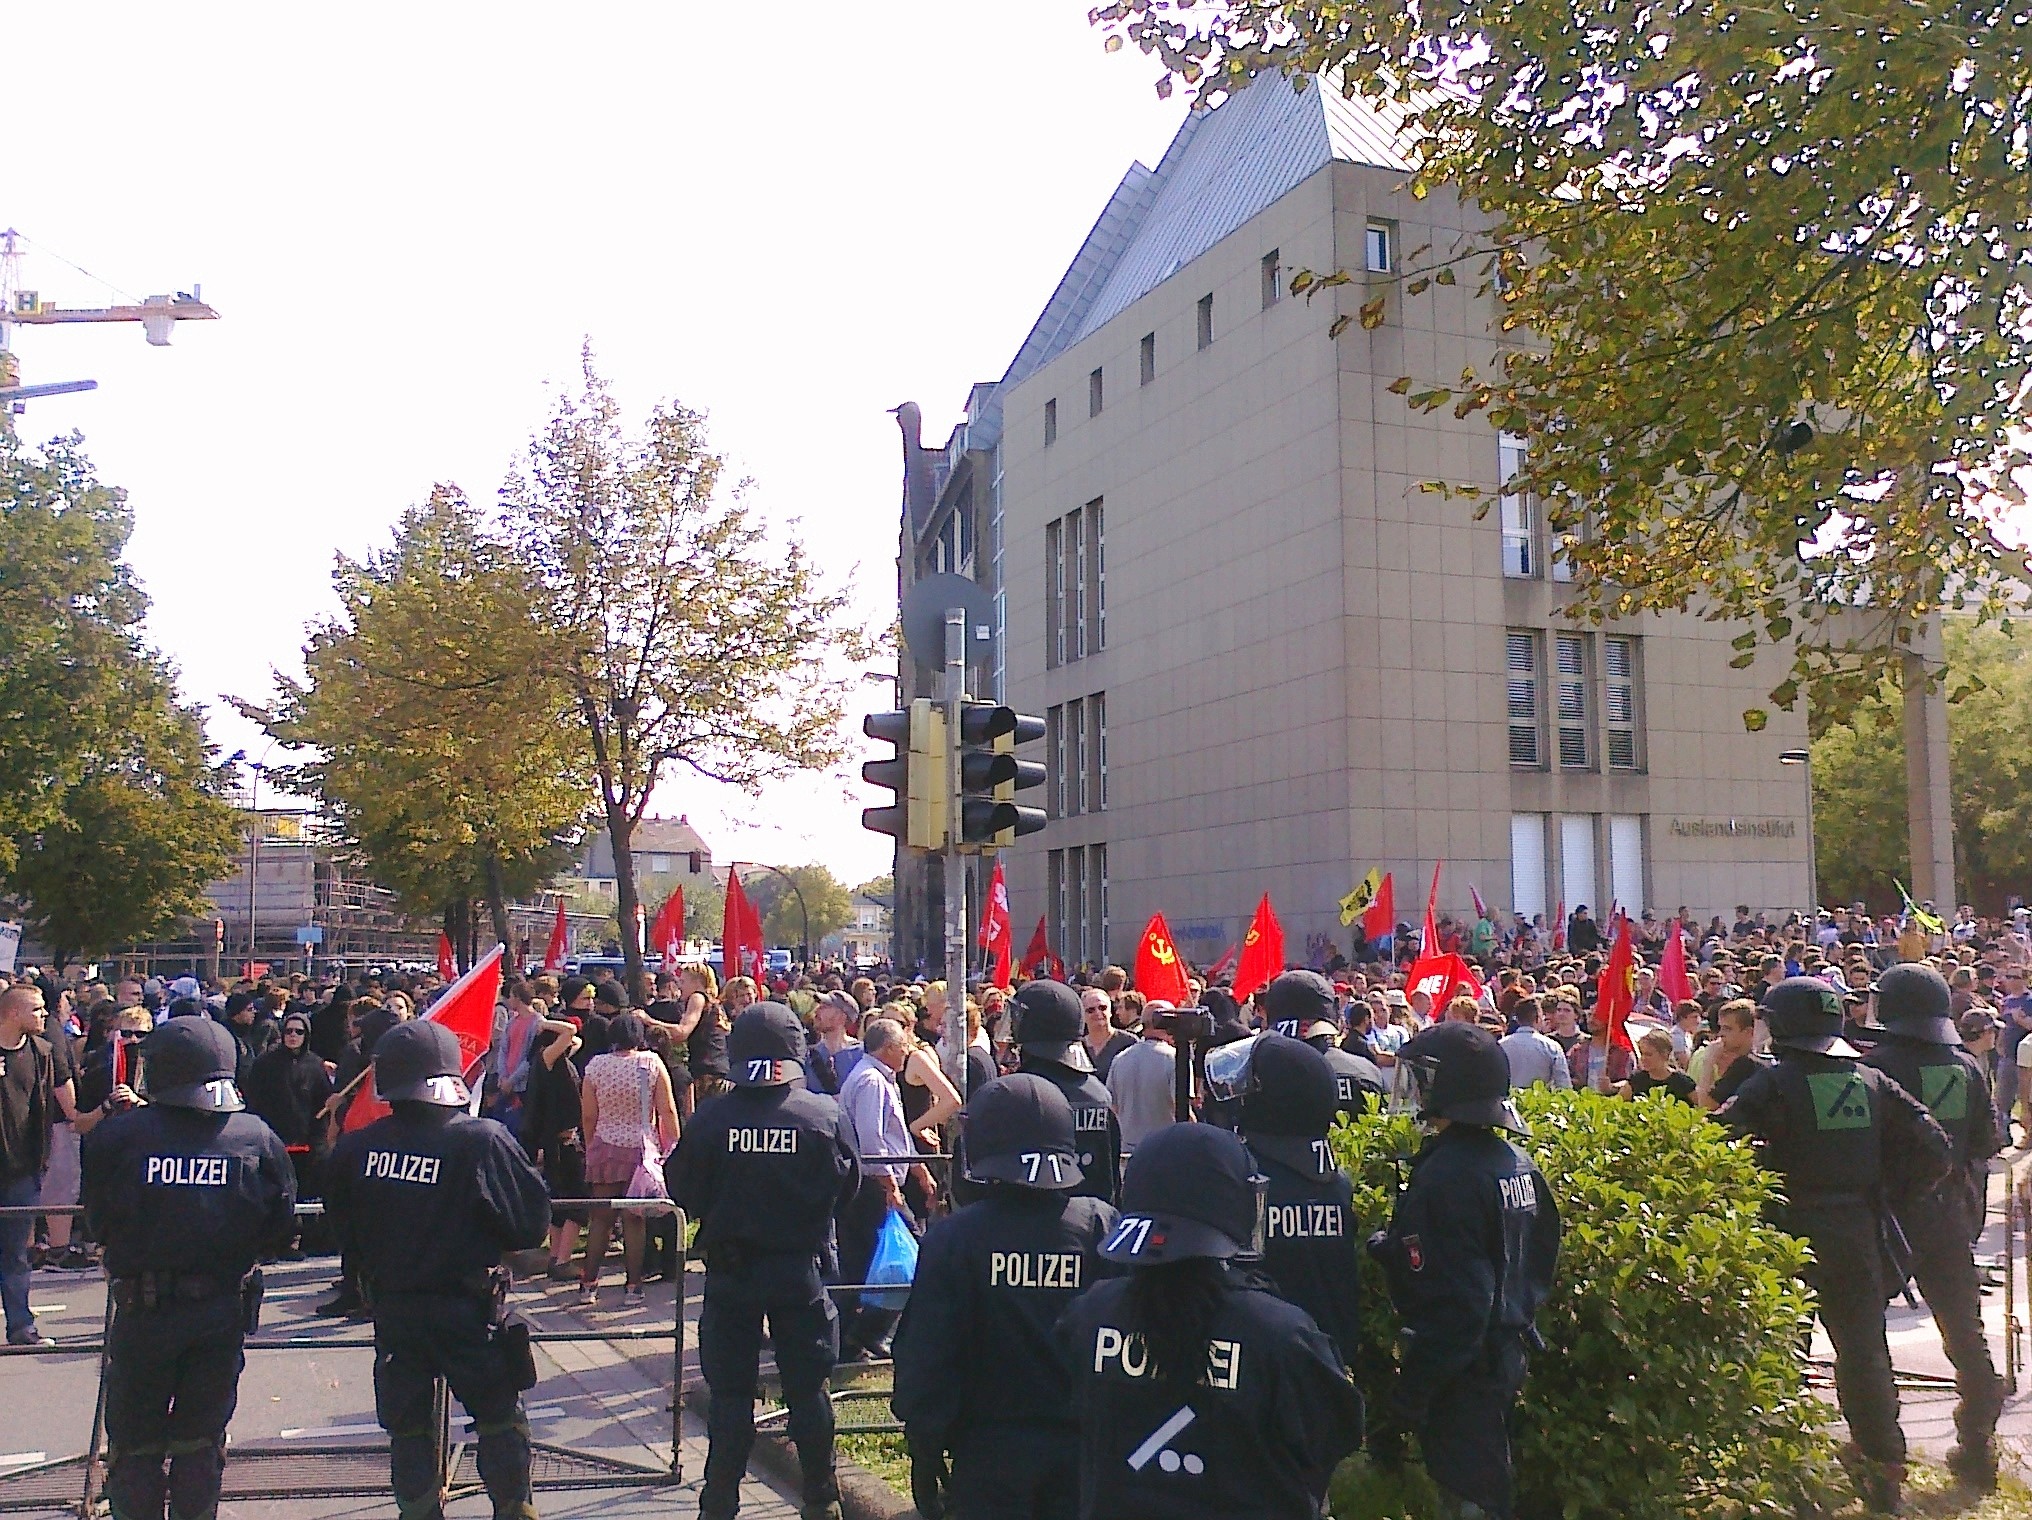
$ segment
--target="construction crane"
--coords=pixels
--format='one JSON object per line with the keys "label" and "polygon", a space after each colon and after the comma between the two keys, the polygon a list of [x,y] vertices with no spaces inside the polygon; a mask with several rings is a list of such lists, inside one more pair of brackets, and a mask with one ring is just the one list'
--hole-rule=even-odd
{"label": "construction crane", "polygon": [[18,360],[11,350],[12,327],[131,322],[141,323],[146,342],[152,346],[168,346],[176,323],[185,320],[217,320],[220,314],[203,301],[199,285],[172,295],[151,295],[139,303],[101,307],[60,307],[44,302],[37,291],[22,287],[19,278],[22,236],[14,228],[0,231],[0,406],[18,415],[28,400],[97,389],[96,380],[74,380],[22,385]]}

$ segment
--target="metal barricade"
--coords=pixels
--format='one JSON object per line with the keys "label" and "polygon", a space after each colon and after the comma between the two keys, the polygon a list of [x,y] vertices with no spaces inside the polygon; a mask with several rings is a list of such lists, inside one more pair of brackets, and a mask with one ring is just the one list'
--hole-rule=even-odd
{"label": "metal barricade", "polygon": [[[531,1330],[534,1344],[673,1342],[670,1383],[671,1461],[664,1471],[532,1439],[532,1489],[543,1492],[665,1486],[682,1483],[683,1388],[688,1221],[677,1205],[662,1199],[553,1199],[559,1207],[597,1207],[674,1215],[677,1228],[672,1325],[668,1328],[637,1327],[579,1331]],[[21,1465],[0,1472],[0,1513],[68,1511],[90,1520],[102,1506],[105,1455],[106,1353],[115,1312],[109,1283],[105,1313],[96,1339],[45,1340],[38,1345],[0,1347],[0,1358],[98,1356],[95,1405],[88,1448],[82,1455]],[[231,1448],[226,1466],[223,1500],[275,1500],[379,1496],[389,1492],[387,1445],[273,1447],[256,1443]],[[451,1399],[441,1379],[433,1392],[440,1478],[446,1501],[481,1490],[463,1445],[452,1441]],[[263,1335],[257,1332],[244,1341],[248,1352],[288,1350],[373,1350],[372,1335]],[[81,1206],[29,1205],[0,1208],[0,1217],[81,1217]],[[300,1218],[323,1214],[322,1203],[298,1204]]]}

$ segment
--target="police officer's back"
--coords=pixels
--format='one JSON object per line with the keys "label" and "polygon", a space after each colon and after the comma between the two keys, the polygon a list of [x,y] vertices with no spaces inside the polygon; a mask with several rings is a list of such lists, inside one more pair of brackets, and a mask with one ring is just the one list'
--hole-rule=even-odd
{"label": "police officer's back", "polygon": [[1987,1162],[2002,1149],[1982,1070],[1961,1047],[1958,1028],[1949,1015],[1951,990],[1940,974],[1924,964],[1902,964],[1885,970],[1876,987],[1881,1031],[1863,1062],[1891,1076],[1905,1091],[1923,1103],[1948,1136],[1953,1151],[1953,1168],[1935,1188],[1889,1199],[1909,1247],[1911,1274],[1927,1301],[1956,1374],[1958,1444],[1948,1454],[1949,1467],[1966,1483],[1985,1490],[1994,1487],[1996,1475],[1994,1432],[2005,1389],[1993,1365],[1981,1315],[1980,1285],[1970,1247],[1984,1217]]}
{"label": "police officer's back", "polygon": [[1120,1188],[1121,1133],[1106,1087],[1096,1079],[1082,1039],[1084,1023],[1078,995],[1064,983],[1046,978],[1027,982],[1013,997],[1014,1040],[1019,1050],[1019,1070],[1043,1077],[1062,1092],[1073,1110],[1082,1176],[1075,1193],[1112,1201]]}
{"label": "police officer's back", "polygon": [[907,1429],[919,1515],[938,1520],[938,1470],[951,1454],[953,1506],[958,1516],[1069,1517],[1077,1510],[1078,1454],[1069,1376],[1052,1337],[1064,1308],[1098,1276],[1100,1245],[1115,1221],[1115,1210],[1100,1199],[1074,1195],[1080,1176],[1072,1109],[1060,1091],[1040,1076],[1021,1073],[992,1081],[970,1095],[961,1115],[968,1178],[982,1188],[981,1199],[933,1223],[923,1242],[916,1276],[895,1339],[895,1412]]}
{"label": "police officer's back", "polygon": [[1858,1052],[1841,1037],[1842,1008],[1831,985],[1797,976],[1775,984],[1763,998],[1775,1063],[1754,1073],[1713,1117],[1760,1142],[1760,1162],[1783,1177],[1785,1201],[1772,1209],[1773,1222],[1811,1242],[1815,1258],[1804,1274],[1818,1294],[1820,1316],[1835,1350],[1837,1399],[1865,1465],[1859,1473],[1866,1501],[1894,1511],[1900,1499],[1905,1448],[1885,1331],[1884,1305],[1904,1267],[1890,1264],[1886,1238],[1887,1199],[1930,1191],[1950,1170],[1948,1138],[1920,1102],[1878,1068],[1858,1063]]}
{"label": "police officer's back", "polygon": [[1509,1097],[1509,1061],[1494,1038],[1476,1025],[1452,1023],[1430,1026],[1400,1049],[1397,1060],[1421,1119],[1432,1126],[1387,1230],[1371,1238],[1369,1248],[1384,1267],[1402,1330],[1394,1415],[1418,1435],[1427,1470],[1449,1492],[1499,1518],[1510,1514],[1512,1491],[1508,1422],[1524,1377],[1527,1349],[1537,1343],[1534,1315],[1552,1288],[1561,1227],[1554,1197],[1534,1163],[1502,1132],[1525,1133]]}
{"label": "police officer's back", "polygon": [[1305,1042],[1323,1055],[1335,1081],[1337,1112],[1353,1119],[1379,1105],[1390,1089],[1379,1068],[1372,1060],[1343,1048],[1333,988],[1318,972],[1300,970],[1283,972],[1271,982],[1260,997],[1272,1031]]}
{"label": "police officer's back", "polygon": [[804,1029],[788,1006],[765,1001],[740,1012],[726,1038],[732,1089],[698,1107],[664,1170],[672,1198],[699,1222],[698,1244],[708,1265],[699,1331],[701,1372],[710,1389],[709,1448],[699,1514],[711,1520],[735,1515],[750,1451],[763,1323],[766,1317],[802,1473],[806,1516],[837,1514],[833,1412],[825,1386],[838,1357],[838,1315],[822,1281],[835,1267],[834,1219],[859,1190],[861,1175],[853,1129],[835,1100],[804,1087]]}
{"label": "police officer's back", "polygon": [[1326,1137],[1339,1108],[1334,1075],[1320,1051],[1276,1033],[1221,1047],[1208,1055],[1207,1086],[1241,1099],[1241,1134],[1267,1183],[1262,1267],[1277,1293],[1304,1308],[1337,1345],[1344,1365],[1353,1370],[1360,1347],[1361,1313],[1360,1285],[1361,1246],[1355,1235],[1351,1185],[1334,1160]]}
{"label": "police officer's back", "polygon": [[550,1221],[547,1189],[514,1136],[495,1120],[470,1116],[458,1039],[441,1023],[417,1020],[398,1024],[379,1037],[372,1054],[375,1086],[393,1112],[341,1138],[329,1163],[325,1203],[335,1232],[358,1272],[374,1318],[376,1418],[389,1435],[392,1486],[406,1520],[441,1515],[432,1412],[435,1380],[441,1375],[474,1420],[479,1471],[498,1520],[532,1516],[529,1428],[520,1395],[536,1381],[526,1326],[505,1311],[504,1253],[543,1242]]}
{"label": "police officer's back", "polygon": [[1361,1440],[1361,1405],[1332,1342],[1302,1309],[1259,1288],[1228,1263],[1255,1250],[1260,1201],[1248,1153],[1237,1136],[1211,1125],[1179,1124],[1155,1132],[1140,1145],[1126,1168],[1122,1214],[1101,1250],[1104,1257],[1132,1270],[1129,1278],[1104,1281],[1072,1303],[1056,1333],[1072,1375],[1081,1447],[1080,1511],[1087,1520],[1118,1516],[1314,1520],[1332,1470]]}
{"label": "police officer's back", "polygon": [[115,1513],[124,1517],[161,1516],[166,1497],[175,1516],[201,1516],[215,1512],[223,1472],[225,1432],[235,1406],[244,1337],[259,1301],[258,1259],[286,1243],[294,1232],[294,1175],[283,1143],[265,1123],[247,1113],[234,1081],[236,1044],[224,1027],[203,1018],[178,1018],[151,1033],[143,1045],[149,1103],[112,1114],[82,1138],[82,1196],[88,1225],[102,1242],[115,1313],[108,1344],[105,1418],[110,1454],[107,1487]]}

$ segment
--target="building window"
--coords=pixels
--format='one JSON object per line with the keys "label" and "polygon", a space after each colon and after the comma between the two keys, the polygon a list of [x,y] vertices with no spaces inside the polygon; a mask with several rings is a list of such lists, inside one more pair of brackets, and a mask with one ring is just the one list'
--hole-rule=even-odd
{"label": "building window", "polygon": [[1542,764],[1540,738],[1542,725],[1540,699],[1538,635],[1528,630],[1510,630],[1506,636],[1508,677],[1507,694],[1509,759],[1512,766],[1536,768]]}
{"label": "building window", "polygon": [[648,859],[649,875],[660,875],[669,874],[672,868],[671,857],[667,854],[651,854]]}
{"label": "building window", "polygon": [[1367,225],[1365,233],[1365,259],[1367,271],[1377,273],[1391,273],[1394,269],[1395,223],[1372,219]]}
{"label": "building window", "polygon": [[1064,804],[1065,748],[1064,711],[1062,705],[1051,705],[1047,711],[1046,759],[1047,769],[1046,804],[1048,817],[1054,819],[1065,816],[1066,809]]}
{"label": "building window", "polygon": [[1055,443],[1058,433],[1057,398],[1051,398],[1046,401],[1044,408],[1044,442],[1047,446]]}
{"label": "building window", "polygon": [[1073,813],[1084,814],[1092,810],[1090,782],[1090,743],[1087,704],[1080,699],[1067,704],[1072,734],[1071,758],[1074,772],[1072,787]]}
{"label": "building window", "polygon": [[1210,292],[1198,301],[1196,311],[1196,342],[1198,350],[1203,350],[1209,347],[1213,340],[1213,319],[1214,297]]}
{"label": "building window", "polygon": [[1606,759],[1611,770],[1636,771],[1642,768],[1640,737],[1639,652],[1637,639],[1626,636],[1605,636],[1603,643],[1605,689]]}
{"label": "building window", "polygon": [[1046,653],[1048,666],[1054,668],[1065,663],[1067,658],[1064,608],[1066,589],[1066,570],[1063,520],[1054,520],[1046,525],[1047,631]]}
{"label": "building window", "polygon": [[1588,635],[1561,632],[1555,636],[1557,741],[1558,763],[1561,769],[1584,770],[1591,767],[1588,701]]}
{"label": "building window", "polygon": [[1105,551],[1103,498],[1096,498],[1084,508],[1085,546],[1083,585],[1088,636],[1082,647],[1097,652],[1106,647],[1105,628]]}
{"label": "building window", "polygon": [[1107,751],[1105,694],[1095,692],[1086,699],[1092,733],[1091,741],[1093,773],[1090,785],[1090,792],[1095,811],[1106,811],[1108,804]]}
{"label": "building window", "polygon": [[1147,385],[1153,381],[1155,376],[1155,336],[1153,332],[1143,336],[1139,345],[1139,384]]}
{"label": "building window", "polygon": [[1069,948],[1066,935],[1065,866],[1065,850],[1050,850],[1048,854],[1048,878],[1047,891],[1050,910],[1050,940],[1062,957],[1068,954]]}
{"label": "building window", "polygon": [[1087,652],[1089,559],[1083,512],[1073,511],[1065,515],[1063,534],[1068,562],[1065,613],[1069,626],[1065,644],[1067,660],[1083,659]]}
{"label": "building window", "polygon": [[1088,847],[1087,891],[1088,913],[1088,944],[1090,956],[1095,962],[1105,964],[1108,958],[1109,931],[1108,906],[1107,848],[1104,843]]}
{"label": "building window", "polygon": [[1267,309],[1277,303],[1280,296],[1281,274],[1278,250],[1273,250],[1262,257],[1260,268],[1262,309]]}
{"label": "building window", "polygon": [[1089,417],[1098,417],[1104,409],[1104,390],[1103,369],[1098,367],[1089,373]]}
{"label": "building window", "polygon": [[1082,964],[1089,958],[1086,945],[1087,871],[1086,850],[1078,848],[1067,851],[1066,940],[1065,958],[1070,965]]}
{"label": "building window", "polygon": [[1511,820],[1512,879],[1511,904],[1514,911],[1529,920],[1546,912],[1547,904],[1546,816],[1542,814],[1513,814]]}
{"label": "building window", "polygon": [[[1536,504],[1530,494],[1503,489],[1500,498],[1503,575],[1513,578],[1534,578],[1540,573],[1536,544]],[[1524,440],[1509,435],[1499,435],[1499,487],[1504,487],[1525,466]]]}
{"label": "building window", "polygon": [[1639,816],[1613,815],[1608,818],[1609,879],[1612,902],[1635,918],[1640,915],[1645,903],[1645,879],[1643,855],[1643,820]]}
{"label": "building window", "polygon": [[1590,905],[1598,922],[1605,922],[1607,917],[1596,893],[1596,821],[1594,815],[1564,815],[1559,818],[1561,881],[1561,897],[1568,913],[1582,905]]}

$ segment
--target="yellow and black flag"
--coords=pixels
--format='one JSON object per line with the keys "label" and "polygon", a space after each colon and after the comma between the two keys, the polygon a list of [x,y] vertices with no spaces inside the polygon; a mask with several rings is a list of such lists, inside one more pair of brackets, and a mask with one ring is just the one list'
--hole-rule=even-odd
{"label": "yellow and black flag", "polygon": [[1346,896],[1339,900],[1340,922],[1345,926],[1351,926],[1359,919],[1374,900],[1382,882],[1381,868],[1373,868]]}

